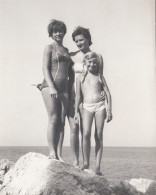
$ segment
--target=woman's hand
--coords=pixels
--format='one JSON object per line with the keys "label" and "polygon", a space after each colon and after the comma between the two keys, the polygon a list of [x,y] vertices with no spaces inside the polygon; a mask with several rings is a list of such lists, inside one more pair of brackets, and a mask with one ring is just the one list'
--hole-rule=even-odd
{"label": "woman's hand", "polygon": [[50,96],[53,98],[58,98],[58,94],[57,90],[53,87],[49,87],[50,92]]}
{"label": "woman's hand", "polygon": [[105,92],[103,91],[101,91],[100,98],[103,102],[104,101],[106,97],[105,94]]}
{"label": "woman's hand", "polygon": [[79,113],[75,113],[74,120],[75,124],[79,124]]}
{"label": "woman's hand", "polygon": [[107,110],[107,123],[111,121],[112,119],[112,114],[110,110]]}

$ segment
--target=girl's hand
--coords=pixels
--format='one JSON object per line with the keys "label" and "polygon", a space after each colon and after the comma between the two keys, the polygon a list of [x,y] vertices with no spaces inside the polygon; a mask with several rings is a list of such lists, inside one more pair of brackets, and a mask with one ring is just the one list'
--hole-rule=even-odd
{"label": "girl's hand", "polygon": [[74,120],[75,124],[79,124],[79,113],[75,113]]}
{"label": "girl's hand", "polygon": [[111,111],[107,110],[107,123],[111,121],[112,119],[112,115]]}
{"label": "girl's hand", "polygon": [[58,98],[58,94],[57,90],[53,87],[49,87],[50,92],[50,96],[53,98]]}
{"label": "girl's hand", "polygon": [[100,98],[103,102],[104,101],[106,97],[105,94],[105,92],[103,91],[101,91]]}

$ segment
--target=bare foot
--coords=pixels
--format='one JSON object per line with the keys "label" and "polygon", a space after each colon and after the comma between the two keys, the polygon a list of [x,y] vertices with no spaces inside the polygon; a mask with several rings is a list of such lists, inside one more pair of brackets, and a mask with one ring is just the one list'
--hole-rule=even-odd
{"label": "bare foot", "polygon": [[53,154],[50,154],[49,157],[49,159],[54,160],[59,160],[57,155]]}
{"label": "bare foot", "polygon": [[89,169],[89,165],[83,165],[83,167],[82,165],[80,169],[82,170]]}
{"label": "bare foot", "polygon": [[89,169],[89,165],[83,165],[83,169]]}
{"label": "bare foot", "polygon": [[89,169],[84,169],[84,172],[86,172],[90,174],[95,174],[93,170]]}
{"label": "bare foot", "polygon": [[64,161],[59,155],[58,159],[62,162],[64,162]]}
{"label": "bare foot", "polygon": [[79,162],[78,161],[74,161],[73,166],[76,168],[80,169]]}
{"label": "bare foot", "polygon": [[96,175],[103,176],[102,171],[101,173],[100,169],[96,168],[95,173]]}

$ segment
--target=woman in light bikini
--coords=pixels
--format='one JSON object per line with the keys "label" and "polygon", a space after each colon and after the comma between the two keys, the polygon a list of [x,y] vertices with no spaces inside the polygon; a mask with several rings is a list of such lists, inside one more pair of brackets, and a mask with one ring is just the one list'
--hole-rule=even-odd
{"label": "woman in light bikini", "polygon": [[[81,104],[79,108],[80,116],[80,121],[79,125],[74,122],[75,106],[75,101],[76,85],[76,80],[77,76],[85,72],[83,62],[84,55],[88,52],[90,52],[90,45],[92,44],[91,37],[89,30],[90,29],[88,29],[78,26],[74,31],[72,35],[73,40],[76,44],[79,49],[78,51],[70,53],[70,55],[74,64],[73,66],[73,70],[75,74],[75,77],[73,87],[71,88],[71,92],[69,104],[69,109],[68,118],[70,126],[71,131],[70,136],[71,147],[73,152],[74,158],[74,165],[75,167],[79,167],[79,127],[82,135],[83,134],[82,121],[82,114],[83,110]],[[98,55],[99,67],[99,74],[103,75],[103,59],[101,55]],[[104,92],[101,92],[101,99],[104,99]],[[95,139],[97,139],[97,132],[95,128]],[[95,152],[97,156],[97,146],[96,148],[95,146]],[[82,148],[82,156],[83,154],[83,146]],[[71,82],[69,81],[69,83],[73,83]],[[82,139],[81,142],[82,144]]]}

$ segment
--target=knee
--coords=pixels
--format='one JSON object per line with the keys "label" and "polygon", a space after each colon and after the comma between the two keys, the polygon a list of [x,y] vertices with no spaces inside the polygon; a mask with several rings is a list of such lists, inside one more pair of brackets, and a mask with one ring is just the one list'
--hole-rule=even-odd
{"label": "knee", "polygon": [[91,133],[86,132],[88,133],[83,133],[83,139],[85,140],[89,140],[91,135],[89,134]]}
{"label": "knee", "polygon": [[53,124],[57,124],[58,119],[56,115],[52,115],[50,116],[49,117],[49,123]]}
{"label": "knee", "polygon": [[103,133],[97,133],[97,135],[95,139],[99,141],[101,144],[103,141]]}
{"label": "knee", "polygon": [[71,130],[71,136],[78,136],[79,134],[79,129],[76,125],[72,127]]}

